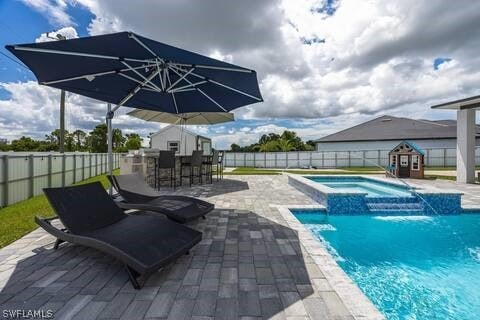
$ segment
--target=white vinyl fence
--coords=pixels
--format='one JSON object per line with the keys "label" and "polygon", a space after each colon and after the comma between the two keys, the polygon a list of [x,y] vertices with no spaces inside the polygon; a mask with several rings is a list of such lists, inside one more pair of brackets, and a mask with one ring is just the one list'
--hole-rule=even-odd
{"label": "white vinyl fence", "polygon": [[[363,150],[359,151],[312,151],[302,152],[298,151],[284,152],[226,152],[224,165],[227,167],[245,167],[268,168],[304,168],[308,167],[325,168],[356,167],[371,167],[379,165],[383,167],[388,166],[388,154],[390,150]],[[426,166],[434,166],[447,167],[456,165],[456,148],[432,148],[430,149],[424,149],[425,153],[425,159],[424,161]],[[475,149],[476,164],[480,166],[480,146]]]}
{"label": "white vinyl fence", "polygon": [[[5,152],[0,154],[0,202],[1,206],[5,206],[42,194],[42,189],[46,187],[52,187],[67,186],[79,181],[108,172],[108,159],[106,153],[49,153]],[[120,154],[114,154],[114,168],[119,168],[119,162]]]}

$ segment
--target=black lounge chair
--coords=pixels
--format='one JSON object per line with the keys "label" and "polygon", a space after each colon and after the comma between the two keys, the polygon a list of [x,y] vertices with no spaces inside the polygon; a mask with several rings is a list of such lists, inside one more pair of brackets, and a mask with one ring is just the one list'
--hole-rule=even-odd
{"label": "black lounge chair", "polygon": [[116,189],[123,200],[115,202],[123,209],[132,209],[162,213],[170,219],[180,223],[185,223],[196,219],[200,217],[204,218],[207,213],[214,209],[214,204],[202,200],[187,196],[161,195],[147,184],[141,175],[137,174],[130,174],[126,175],[107,176],[111,184]]}
{"label": "black lounge chair", "polygon": [[[152,274],[182,255],[187,254],[192,247],[201,241],[202,233],[159,216],[145,215],[128,215],[114,203],[100,183],[98,182],[79,186],[58,188],[47,188],[43,191],[58,217],[46,219],[36,216],[35,220],[38,225],[57,238],[54,248],[58,248],[59,244],[63,242],[69,242],[94,248],[114,257],[123,263],[134,288],[141,289],[138,279],[142,274],[145,280]],[[50,222],[56,218],[60,219],[66,229],[59,229]]]}

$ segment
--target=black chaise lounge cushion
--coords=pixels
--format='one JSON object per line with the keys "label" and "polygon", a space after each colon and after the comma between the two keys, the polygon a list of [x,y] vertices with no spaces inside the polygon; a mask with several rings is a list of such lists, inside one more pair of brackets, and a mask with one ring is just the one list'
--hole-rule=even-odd
{"label": "black chaise lounge cushion", "polygon": [[48,223],[48,219],[36,218],[38,224],[61,240],[79,244],[95,248],[118,259],[139,274],[150,274],[184,254],[202,239],[202,233],[158,216],[146,215],[127,215],[114,203],[100,183],[97,182],[80,186],[57,188],[45,188],[44,192],[48,200],[61,221],[66,228],[65,232]]}
{"label": "black chaise lounge cushion", "polygon": [[182,223],[188,222],[203,216],[214,209],[214,204],[196,198],[185,196],[165,195],[161,195],[153,189],[144,181],[142,176],[138,174],[130,174],[126,175],[108,176],[109,181],[118,192],[124,201],[118,203],[123,209],[133,209],[158,212],[163,214],[175,221]]}

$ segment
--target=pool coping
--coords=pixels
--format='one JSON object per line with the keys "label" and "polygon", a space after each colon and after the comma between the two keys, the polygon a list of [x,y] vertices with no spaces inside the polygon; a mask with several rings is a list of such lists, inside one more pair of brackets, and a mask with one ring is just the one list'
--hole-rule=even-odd
{"label": "pool coping", "polygon": [[[345,174],[327,175],[303,174],[298,174],[284,173],[289,179],[293,179],[307,186],[327,195],[365,195],[368,193],[357,191],[350,191],[340,190],[328,187],[320,183],[307,179],[310,177],[323,177],[327,176],[340,177],[360,177],[369,180],[380,182],[380,183],[393,185],[404,188],[405,184],[395,181],[390,180],[386,177],[385,177]],[[444,194],[451,195],[464,195],[464,192],[453,189],[441,189],[433,187],[421,187],[414,184],[411,186],[414,187],[417,194],[424,195]]]}
{"label": "pool coping", "polygon": [[318,239],[316,239],[310,231],[296,218],[290,209],[297,209],[309,211],[318,210],[326,210],[326,206],[320,205],[270,205],[276,207],[283,218],[291,229],[296,231],[300,242],[324,275],[328,283],[344,304],[345,306],[355,319],[377,320],[386,318],[360,289],[354,281],[348,276]]}

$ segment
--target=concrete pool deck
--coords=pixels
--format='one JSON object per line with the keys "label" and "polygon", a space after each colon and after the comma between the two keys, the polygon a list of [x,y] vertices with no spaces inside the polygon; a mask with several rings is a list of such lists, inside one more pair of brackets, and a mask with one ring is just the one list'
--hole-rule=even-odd
{"label": "concrete pool deck", "polygon": [[[177,189],[176,193],[199,197],[215,203],[217,209],[204,219],[189,225],[205,233],[202,242],[188,255],[151,277],[143,289],[138,291],[133,289],[120,265],[112,259],[94,250],[69,244],[63,245],[56,251],[52,250],[54,238],[39,228],[0,250],[0,310],[53,310],[56,319],[236,319],[378,319],[383,317],[348,278],[343,277],[341,269],[334,265],[323,247],[297,224],[294,217],[286,208],[310,206],[319,206],[311,199],[287,184],[287,176],[225,176],[224,180],[213,184]],[[413,181],[414,185],[425,183],[440,188],[456,189],[465,193],[462,206],[480,206],[480,185],[456,185],[453,181]]]}

